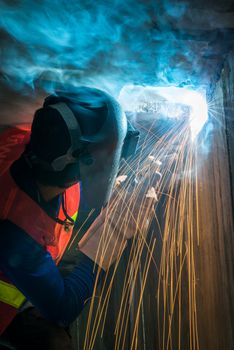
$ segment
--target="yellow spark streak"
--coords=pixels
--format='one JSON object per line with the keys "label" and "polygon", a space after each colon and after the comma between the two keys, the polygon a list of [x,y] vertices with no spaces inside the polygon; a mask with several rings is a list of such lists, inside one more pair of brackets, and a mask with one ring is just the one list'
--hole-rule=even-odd
{"label": "yellow spark streak", "polygon": [[[119,306],[115,329],[115,350],[121,349],[125,346],[129,320],[134,325],[131,334],[131,350],[137,349],[141,307],[143,300],[149,269],[153,262],[155,269],[155,275],[158,276],[157,299],[158,329],[159,349],[174,349],[176,332],[178,349],[181,348],[182,299],[185,298],[185,292],[182,286],[187,268],[187,289],[189,324],[189,346],[191,350],[199,349],[199,341],[197,323],[196,294],[196,276],[194,256],[195,237],[199,245],[199,224],[197,168],[197,159],[193,147],[190,142],[190,129],[187,124],[179,128],[175,128],[160,138],[156,137],[152,128],[149,129],[141,148],[140,154],[132,160],[130,164],[125,162],[122,168],[122,173],[127,176],[126,181],[118,186],[115,198],[108,210],[109,224],[105,222],[103,235],[98,254],[105,255],[109,246],[114,227],[111,219],[116,211],[120,216],[114,225],[121,227],[121,232],[127,232],[128,226],[135,221],[136,227],[136,234],[133,238],[124,280],[121,300]],[[91,302],[84,345],[84,350],[92,350],[100,327],[103,335],[111,292],[121,256],[120,252],[107,288],[108,271],[98,298],[99,302],[95,312],[94,307],[97,291],[96,284]],[[146,200],[142,194],[141,180],[147,176],[151,178],[155,172],[159,170],[159,165],[148,159],[149,149],[151,154],[156,156],[158,160],[164,161],[164,166],[161,170],[162,176],[157,192],[159,197],[166,192],[167,201],[164,211],[164,226],[161,231],[160,221],[150,203],[146,207]],[[150,223],[154,219],[157,223],[162,243],[162,250],[160,267],[158,268],[153,255],[157,238],[153,237],[148,244],[146,237],[147,233],[147,219]],[[137,280],[140,270],[142,253],[145,247],[147,251],[142,276],[140,293],[138,297],[139,303],[134,311],[135,290],[137,290]],[[139,203],[139,212],[136,218],[133,214],[137,203]],[[136,175],[140,181],[132,188],[132,181]],[[132,191],[130,199],[126,201],[128,191]],[[179,321],[176,325],[176,316]]]}

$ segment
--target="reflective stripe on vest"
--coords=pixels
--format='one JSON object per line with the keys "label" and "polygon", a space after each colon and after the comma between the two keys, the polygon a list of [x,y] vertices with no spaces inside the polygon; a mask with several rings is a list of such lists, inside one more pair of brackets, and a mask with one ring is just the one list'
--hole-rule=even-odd
{"label": "reflective stripe on vest", "polygon": [[78,211],[71,217],[74,221],[75,222],[76,222],[78,215]]}
{"label": "reflective stripe on vest", "polygon": [[3,281],[0,281],[0,301],[1,301],[12,306],[17,309],[19,309],[26,299],[24,295],[13,285]]}

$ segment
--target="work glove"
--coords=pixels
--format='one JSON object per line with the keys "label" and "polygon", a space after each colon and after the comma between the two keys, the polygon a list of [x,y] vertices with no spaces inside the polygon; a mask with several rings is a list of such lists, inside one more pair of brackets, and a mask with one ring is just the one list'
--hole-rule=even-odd
{"label": "work glove", "polygon": [[158,199],[158,195],[157,190],[159,186],[161,174],[157,171],[152,174],[139,174],[137,179],[128,182],[129,179],[117,178],[117,183],[112,196],[107,206],[103,208],[100,214],[79,242],[79,250],[81,251],[91,259],[97,263],[102,269],[107,270],[117,260],[121,257],[122,253],[126,246],[127,240],[132,238],[136,235],[142,235],[143,239],[146,236],[149,226],[154,214],[154,206]]}

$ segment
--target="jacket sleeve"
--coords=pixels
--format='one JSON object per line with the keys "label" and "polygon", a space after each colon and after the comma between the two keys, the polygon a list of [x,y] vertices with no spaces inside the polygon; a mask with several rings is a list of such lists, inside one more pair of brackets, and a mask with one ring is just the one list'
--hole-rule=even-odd
{"label": "jacket sleeve", "polygon": [[[59,324],[67,325],[76,319],[83,308],[86,300],[92,296],[95,281],[97,272],[97,268],[94,269],[94,263],[85,255],[81,253],[81,257],[78,264],[69,275],[63,278],[48,252],[35,241],[25,232],[17,226],[7,220],[0,223],[0,269],[9,277],[11,281],[40,312],[46,317]],[[105,273],[101,270],[101,274]]]}

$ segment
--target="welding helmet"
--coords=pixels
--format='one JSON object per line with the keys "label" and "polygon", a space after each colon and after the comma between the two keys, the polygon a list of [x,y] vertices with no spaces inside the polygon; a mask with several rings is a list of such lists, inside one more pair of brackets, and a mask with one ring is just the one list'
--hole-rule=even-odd
{"label": "welding helmet", "polygon": [[102,207],[108,199],[117,173],[122,151],[124,142],[127,132],[127,122],[126,117],[119,104],[112,96],[100,90],[88,87],[80,87],[72,91],[58,91],[46,98],[42,108],[35,112],[30,141],[25,152],[25,158],[30,166],[34,169],[38,181],[47,185],[65,188],[81,180],[82,193],[86,207]]}

